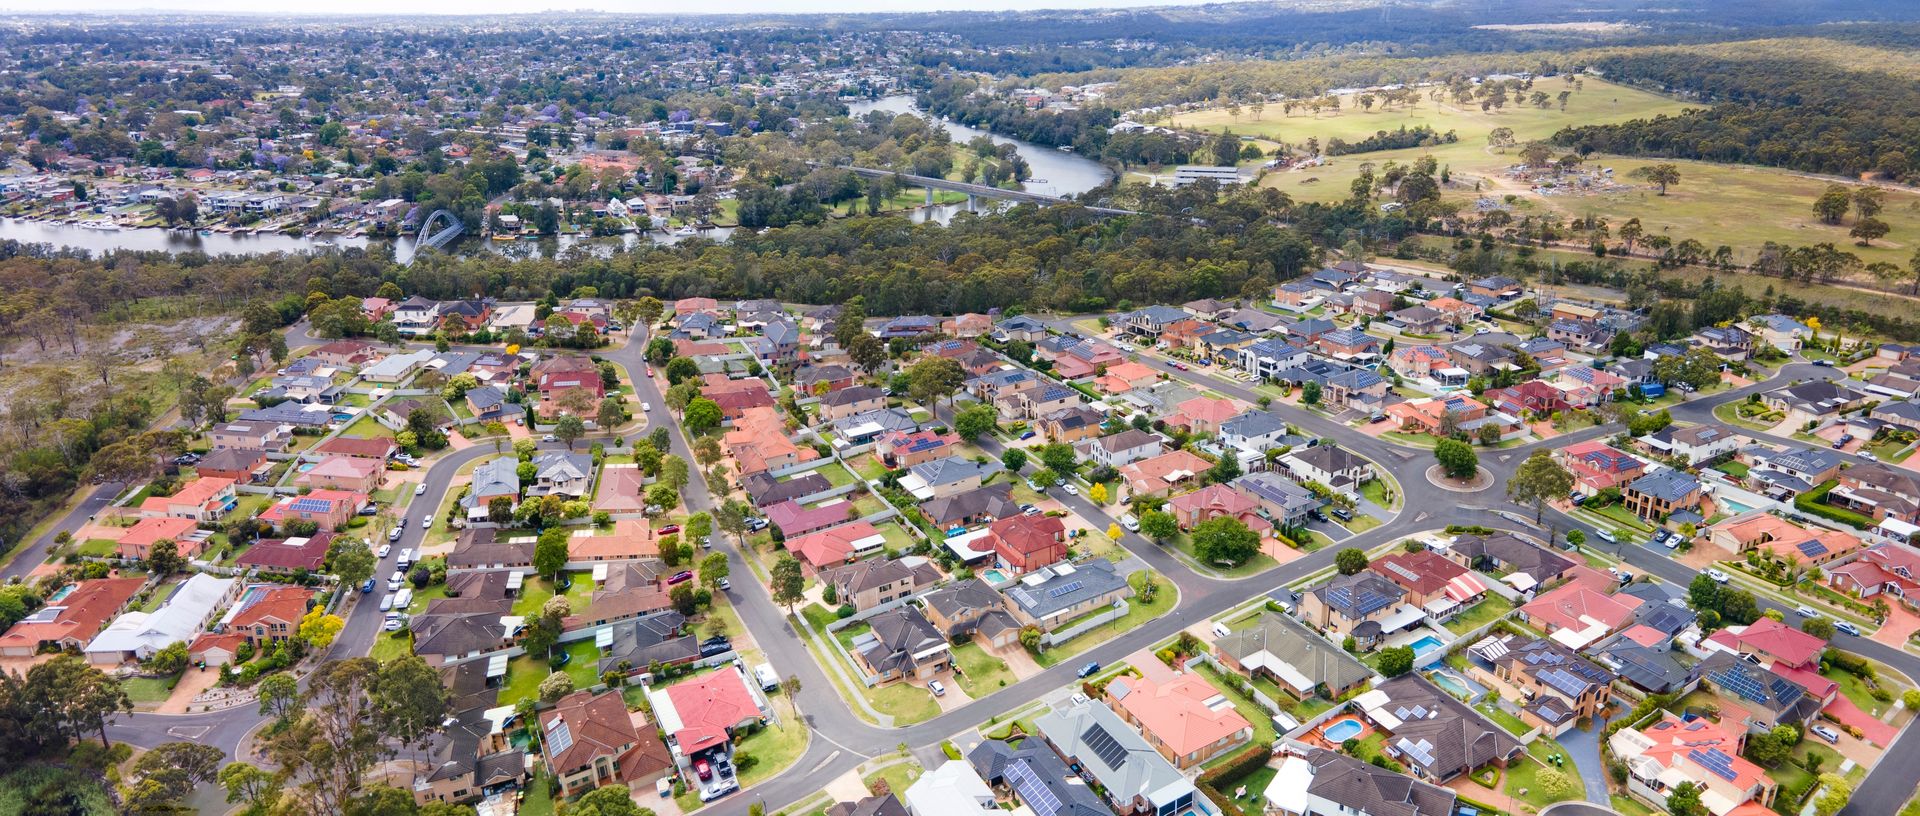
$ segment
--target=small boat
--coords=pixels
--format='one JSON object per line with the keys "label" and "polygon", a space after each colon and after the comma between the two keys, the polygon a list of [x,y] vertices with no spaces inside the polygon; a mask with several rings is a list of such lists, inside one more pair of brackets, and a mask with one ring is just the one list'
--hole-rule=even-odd
{"label": "small boat", "polygon": [[1037,185],[1040,184],[1046,184],[1050,183],[1046,179],[1028,178],[1025,183]]}
{"label": "small boat", "polygon": [[691,237],[698,235],[698,230],[690,226],[684,226],[671,231],[671,235],[678,237]]}
{"label": "small boat", "polygon": [[492,236],[492,240],[499,242],[510,242],[517,241],[518,237],[510,234],[496,234]]}
{"label": "small boat", "polygon": [[82,228],[100,231],[119,231],[120,227],[116,224],[105,222],[86,222],[82,224]]}

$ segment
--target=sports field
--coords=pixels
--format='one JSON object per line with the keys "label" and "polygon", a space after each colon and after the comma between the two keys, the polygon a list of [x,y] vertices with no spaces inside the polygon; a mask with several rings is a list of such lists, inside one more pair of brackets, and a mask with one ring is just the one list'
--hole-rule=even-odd
{"label": "sports field", "polygon": [[[1497,150],[1488,145],[1487,136],[1495,127],[1511,127],[1517,144],[1548,137],[1565,126],[1617,122],[1684,111],[1686,102],[1588,77],[1568,100],[1567,110],[1508,104],[1504,110],[1482,112],[1476,104],[1465,108],[1424,97],[1416,105],[1363,111],[1353,96],[1343,98],[1339,112],[1298,109],[1290,116],[1270,102],[1257,120],[1245,106],[1237,118],[1218,108],[1176,116],[1179,126],[1277,139],[1298,147],[1309,137],[1354,141],[1378,131],[1422,125],[1459,134],[1457,144],[1334,156],[1323,166],[1268,173],[1261,182],[1306,202],[1344,199],[1362,164],[1408,163],[1423,155],[1432,155],[1452,176],[1444,195],[1457,200],[1515,195],[1514,214],[1547,211],[1570,218],[1596,214],[1615,227],[1637,216],[1649,235],[1664,234],[1676,241],[1691,237],[1711,248],[1724,243],[1735,248],[1738,261],[1747,262],[1768,240],[1797,246],[1829,241],[1860,256],[1866,262],[1887,261],[1904,267],[1920,242],[1920,193],[1888,188],[1885,209],[1879,216],[1893,231],[1870,247],[1859,247],[1847,234],[1853,218],[1838,226],[1820,223],[1811,212],[1812,202],[1831,181],[1777,169],[1680,161],[1681,181],[1662,197],[1650,186],[1630,179],[1629,172],[1654,160],[1595,154],[1587,165],[1614,169],[1613,178],[1631,189],[1575,195],[1539,195],[1502,172],[1519,161],[1516,148]],[[1534,88],[1554,96],[1567,87],[1559,77],[1537,81]]]}

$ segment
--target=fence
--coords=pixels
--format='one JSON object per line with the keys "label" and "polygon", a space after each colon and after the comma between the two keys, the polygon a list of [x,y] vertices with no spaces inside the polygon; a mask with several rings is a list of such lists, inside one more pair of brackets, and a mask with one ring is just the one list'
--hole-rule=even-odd
{"label": "fence", "polygon": [[1130,604],[1125,598],[1116,600],[1114,606],[1107,611],[1087,617],[1069,628],[1043,633],[1041,639],[1042,647],[1052,647],[1071,640],[1106,623],[1125,617],[1130,612]]}
{"label": "fence", "polygon": [[[1288,719],[1292,719],[1292,714],[1249,682],[1248,682],[1239,690],[1271,715],[1285,715]],[[1219,662],[1210,652],[1204,651],[1182,664],[1190,672],[1196,664],[1204,663],[1228,678],[1239,678],[1238,674],[1230,670]]]}

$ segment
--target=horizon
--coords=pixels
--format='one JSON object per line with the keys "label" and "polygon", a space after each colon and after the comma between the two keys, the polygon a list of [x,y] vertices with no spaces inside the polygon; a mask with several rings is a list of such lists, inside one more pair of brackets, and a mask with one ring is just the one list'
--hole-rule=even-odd
{"label": "horizon", "polygon": [[199,0],[161,5],[119,3],[112,0],[78,0],[57,11],[40,8],[17,8],[0,4],[0,14],[42,17],[85,15],[191,15],[195,14],[317,19],[359,16],[427,15],[452,18],[469,17],[583,14],[609,14],[642,17],[797,16],[825,14],[905,14],[935,12],[979,13],[1017,11],[1139,9],[1217,4],[1218,0],[929,0],[909,4],[894,0],[718,0],[703,5],[703,10],[668,9],[646,2],[588,3],[574,7],[533,9],[499,0],[407,0],[397,3],[374,0],[341,0],[323,11],[259,11],[257,4],[236,0]]}

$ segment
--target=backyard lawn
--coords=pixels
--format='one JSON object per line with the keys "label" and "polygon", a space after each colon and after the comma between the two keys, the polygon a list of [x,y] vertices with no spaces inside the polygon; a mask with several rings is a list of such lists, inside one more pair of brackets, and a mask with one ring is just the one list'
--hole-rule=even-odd
{"label": "backyard lawn", "polygon": [[968,695],[976,699],[994,693],[1017,679],[1003,660],[987,652],[977,642],[969,641],[952,649],[955,663],[958,670],[957,681]]}
{"label": "backyard lawn", "polygon": [[858,480],[856,476],[840,463],[832,462],[812,470],[827,480],[830,486],[837,488],[852,484]]}
{"label": "backyard lawn", "polygon": [[[1234,705],[1237,712],[1253,726],[1253,744],[1271,744],[1277,737],[1271,715],[1251,699],[1238,691],[1237,686],[1231,683],[1210,665],[1201,663],[1198,671]],[[1207,763],[1209,767],[1230,761],[1238,752],[1228,752]]]}
{"label": "backyard lawn", "polygon": [[[527,617],[536,616],[547,601],[557,593],[553,582],[543,577],[535,577],[526,580],[521,594],[512,607],[512,614]],[[589,572],[568,573],[573,582],[563,595],[571,602],[573,612],[578,613],[586,608],[591,599],[593,583]]]}
{"label": "backyard lawn", "polygon": [[1483,702],[1474,705],[1474,709],[1488,717],[1516,736],[1522,736],[1533,730],[1518,718],[1495,705],[1490,702]]}
{"label": "backyard lawn", "polygon": [[1034,657],[1043,668],[1052,666],[1098,644],[1138,627],[1171,609],[1178,602],[1178,588],[1162,577],[1156,577],[1160,587],[1152,603],[1141,602],[1138,594],[1149,571],[1142,570],[1129,575],[1128,580],[1137,594],[1129,600],[1129,610],[1126,615],[1096,627],[1060,645],[1049,648]]}
{"label": "backyard lawn", "polygon": [[394,436],[393,432],[377,421],[371,414],[367,413],[362,415],[341,432],[341,436],[361,438],[390,438]]}
{"label": "backyard lawn", "polygon": [[1514,607],[1510,601],[1495,593],[1488,593],[1483,601],[1445,624],[1447,630],[1457,635],[1463,635],[1489,623],[1509,613]]}
{"label": "backyard lawn", "polygon": [[1585,786],[1571,760],[1567,759],[1565,767],[1557,768],[1571,783],[1570,788],[1555,796],[1543,790],[1537,780],[1540,772],[1547,768],[1545,757],[1555,753],[1567,758],[1567,752],[1554,740],[1540,739],[1529,745],[1528,756],[1511,763],[1506,770],[1505,792],[1510,796],[1528,803],[1537,811],[1555,802],[1580,799],[1584,796]]}
{"label": "backyard lawn", "polygon": [[[539,686],[552,672],[546,659],[533,655],[522,655],[509,662],[506,681],[501,687],[498,702],[502,705],[510,705],[520,699],[536,697]],[[563,651],[570,656],[568,664],[561,669],[574,679],[575,688],[585,688],[599,683],[597,664],[599,653],[591,638],[566,645]]]}

